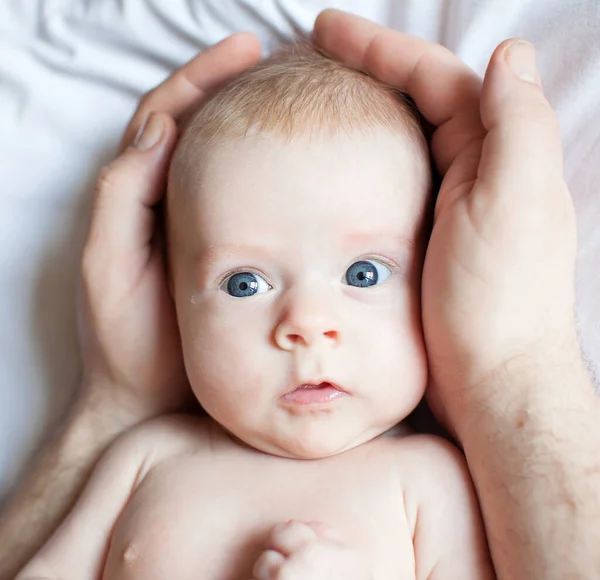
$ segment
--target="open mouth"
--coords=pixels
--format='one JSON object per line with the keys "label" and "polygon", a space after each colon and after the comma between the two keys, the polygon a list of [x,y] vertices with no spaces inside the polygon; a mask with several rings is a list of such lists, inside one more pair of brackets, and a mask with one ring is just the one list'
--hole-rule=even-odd
{"label": "open mouth", "polygon": [[286,402],[298,405],[310,405],[330,403],[339,398],[349,394],[339,387],[329,382],[321,382],[319,383],[305,383],[300,385],[291,391],[281,397]]}

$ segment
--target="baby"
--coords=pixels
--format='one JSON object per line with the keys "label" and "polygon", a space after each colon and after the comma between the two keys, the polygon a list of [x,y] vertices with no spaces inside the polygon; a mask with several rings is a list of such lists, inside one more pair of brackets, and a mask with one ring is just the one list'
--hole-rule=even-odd
{"label": "baby", "polygon": [[80,500],[54,536],[20,575],[19,579],[127,580],[400,580],[487,579],[493,576],[477,502],[463,457],[451,445],[433,436],[411,434],[401,423],[423,397],[428,378],[420,314],[420,281],[432,204],[432,184],[427,145],[413,107],[394,91],[359,72],[332,61],[307,46],[288,48],[232,82],[190,119],[172,159],[166,207],[170,289],[175,301],[187,373],[193,392],[210,417],[173,416],[149,422],[118,441],[99,464]]}

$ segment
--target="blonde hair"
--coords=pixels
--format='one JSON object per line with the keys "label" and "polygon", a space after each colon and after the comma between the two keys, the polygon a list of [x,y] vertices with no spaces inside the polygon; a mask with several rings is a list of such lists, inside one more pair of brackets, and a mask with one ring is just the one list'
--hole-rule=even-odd
{"label": "blonde hair", "polygon": [[[326,56],[308,40],[303,39],[283,48],[267,59],[233,79],[189,116],[183,123],[182,133],[172,159],[169,178],[169,189],[181,190],[194,178],[199,152],[214,140],[222,138],[243,138],[250,135],[275,135],[291,141],[295,136],[346,133],[350,134],[378,127],[383,127],[408,137],[427,158],[427,147],[418,110],[409,97],[358,70],[349,67]],[[169,238],[169,212],[167,208],[166,233]]]}
{"label": "blonde hair", "polygon": [[[177,148],[185,151],[189,146],[206,144],[217,137],[240,137],[259,134],[276,135],[288,139],[301,135],[358,131],[380,126],[407,134],[422,143],[423,137],[419,114],[410,98],[364,73],[327,57],[306,39],[287,46],[231,81],[189,118]],[[175,154],[174,164],[179,156]]]}

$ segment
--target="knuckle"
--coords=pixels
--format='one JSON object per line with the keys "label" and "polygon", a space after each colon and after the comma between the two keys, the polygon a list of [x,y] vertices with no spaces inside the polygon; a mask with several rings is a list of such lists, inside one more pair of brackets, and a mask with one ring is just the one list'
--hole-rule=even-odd
{"label": "knuckle", "polygon": [[98,194],[103,191],[111,189],[115,186],[117,169],[117,165],[115,161],[114,161],[106,165],[101,168],[98,174],[95,186],[95,193]]}
{"label": "knuckle", "polygon": [[307,524],[301,521],[297,520],[291,520],[288,522],[286,522],[287,527],[292,529],[299,530],[303,530],[307,528]]}
{"label": "knuckle", "polygon": [[559,131],[559,122],[558,115],[541,94],[540,94],[536,100],[520,100],[513,102],[510,108],[510,113],[513,118],[540,126],[544,126],[552,130]]}
{"label": "knuckle", "polygon": [[280,535],[283,531],[287,529],[289,522],[282,522],[282,523],[275,524],[271,530],[271,537],[276,537]]}
{"label": "knuckle", "polygon": [[305,532],[306,525],[302,522],[295,520],[291,520],[276,525],[273,529],[273,533],[278,535],[283,534],[287,536],[291,535],[302,534]]}
{"label": "knuckle", "polygon": [[268,576],[273,576],[279,573],[285,561],[284,557],[280,553],[273,550],[268,550],[263,552],[253,567],[253,576],[261,578]]}
{"label": "knuckle", "polygon": [[127,187],[132,175],[139,171],[140,167],[139,160],[133,155],[128,152],[126,152],[101,168],[97,175],[96,182],[94,188],[94,198],[102,197],[112,192],[118,191]]}

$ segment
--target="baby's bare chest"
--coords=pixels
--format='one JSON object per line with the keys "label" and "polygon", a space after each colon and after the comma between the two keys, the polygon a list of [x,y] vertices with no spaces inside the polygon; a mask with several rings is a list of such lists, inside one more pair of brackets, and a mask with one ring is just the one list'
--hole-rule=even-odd
{"label": "baby's bare chest", "polygon": [[240,580],[249,578],[252,566],[263,550],[266,537],[275,524],[292,519],[324,522],[341,531],[351,545],[363,552],[372,566],[374,580],[393,578],[413,578],[414,560],[411,537],[404,510],[401,488],[383,450],[385,446],[372,443],[370,453],[367,448],[348,452],[330,459],[311,461],[287,460],[248,452],[213,454],[202,458],[184,457],[166,462],[151,472],[137,490],[118,521],[113,533],[103,580],[161,579],[196,580]]}

